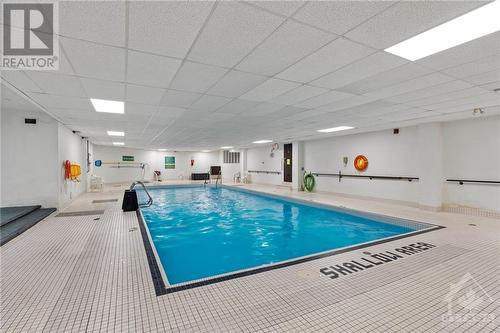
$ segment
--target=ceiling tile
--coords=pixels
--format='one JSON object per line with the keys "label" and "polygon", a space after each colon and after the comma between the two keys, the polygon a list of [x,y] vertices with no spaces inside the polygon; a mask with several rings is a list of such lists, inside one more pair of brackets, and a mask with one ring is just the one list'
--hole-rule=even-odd
{"label": "ceiling tile", "polygon": [[125,47],[126,15],[126,2],[120,2],[93,1],[89,2],[68,1],[61,1],[59,4],[59,29],[60,35],[105,44],[122,47]]}
{"label": "ceiling tile", "polygon": [[295,104],[310,98],[324,93],[328,91],[327,89],[323,88],[315,87],[311,86],[303,85],[276,97],[269,101],[276,104],[291,105]]}
{"label": "ceiling tile", "polygon": [[268,38],[238,64],[236,68],[242,70],[271,76],[281,71],[312,52],[334,39],[334,35],[329,34],[299,23],[288,21],[281,26]]}
{"label": "ceiling tile", "polygon": [[307,120],[308,118],[323,115],[327,113],[325,111],[317,110],[313,110],[315,109],[311,110],[305,110],[305,111],[288,116],[287,119],[303,121],[301,120]]}
{"label": "ceiling tile", "polygon": [[203,95],[200,99],[193,103],[190,107],[190,109],[199,110],[203,111],[208,112],[214,111],[219,108],[231,101],[231,99],[226,97],[207,95]]}
{"label": "ceiling tile", "polygon": [[396,2],[390,1],[311,1],[301,9],[294,16],[295,19],[302,21],[322,29],[325,29],[334,33],[341,35],[373,16],[383,11]]}
{"label": "ceiling tile", "polygon": [[329,92],[313,97],[296,104],[296,106],[308,108],[314,108],[322,106],[337,101],[348,98],[353,96],[352,94],[336,91],[329,91]]}
{"label": "ceiling tile", "polygon": [[246,100],[236,99],[226,104],[217,110],[216,112],[219,113],[242,114],[241,113],[249,111],[251,108],[255,107],[258,103],[259,102],[248,101]]}
{"label": "ceiling tile", "polygon": [[401,1],[393,6],[363,23],[347,33],[346,37],[373,47],[379,49],[384,49],[454,18],[486,3],[482,1]]}
{"label": "ceiling tile", "polygon": [[180,1],[156,2],[152,1],[142,2],[136,2],[134,1],[129,3],[129,48],[169,56],[184,58],[211,10],[214,2],[196,2]]}
{"label": "ceiling tile", "polygon": [[125,101],[125,84],[117,82],[101,80],[83,78],[79,78],[87,94],[87,97],[92,98],[105,99],[112,100]]}
{"label": "ceiling tile", "polygon": [[283,105],[276,104],[265,102],[261,103],[255,107],[245,112],[245,116],[257,117],[266,115],[283,108]]}
{"label": "ceiling tile", "polygon": [[214,12],[210,18],[188,56],[189,59],[205,63],[228,67],[232,67],[237,64],[240,60],[262,41],[282,23],[284,19],[267,12],[239,2],[219,2]]}
{"label": "ceiling tile", "polygon": [[105,46],[88,42],[74,40],[61,37],[59,39],[77,75],[92,78],[116,81],[125,81],[125,50],[120,48]]}
{"label": "ceiling tile", "polygon": [[259,75],[233,70],[231,70],[212,87],[208,92],[210,94],[223,96],[228,97],[238,97],[243,94],[252,89],[266,80],[267,80],[267,77]]}
{"label": "ceiling tile", "polygon": [[375,52],[371,49],[343,38],[338,38],[332,42],[280,73],[277,77],[299,82],[308,82],[338,69],[357,60],[365,57]]}
{"label": "ceiling tile", "polygon": [[51,94],[72,96],[79,97],[86,97],[86,93],[78,77],[59,74],[54,73],[47,71],[29,71],[28,76],[39,86],[43,88],[45,92]]}
{"label": "ceiling tile", "polygon": [[292,82],[271,78],[255,88],[245,94],[241,96],[241,99],[256,101],[267,101],[288,91],[298,87],[301,84]]}
{"label": "ceiling tile", "polygon": [[52,107],[82,110],[89,110],[94,111],[89,99],[87,98],[54,95],[48,94],[30,93],[29,96],[34,100],[43,106],[49,109]]}
{"label": "ceiling tile", "polygon": [[248,1],[252,4],[270,11],[274,13],[286,16],[290,16],[292,14],[306,2],[304,1]]}
{"label": "ceiling tile", "polygon": [[383,52],[379,52],[348,65],[334,72],[324,76],[312,82],[311,85],[335,89],[374,75],[402,65],[402,64],[407,63],[407,61],[399,57]]}
{"label": "ceiling tile", "polygon": [[461,78],[468,77],[481,74],[488,72],[494,71],[498,71],[500,77],[500,53],[495,55],[477,60],[472,62],[449,68],[442,71],[444,73],[457,78]]}
{"label": "ceiling tile", "polygon": [[[128,103],[125,103],[125,115],[138,115],[149,116],[157,112],[158,108],[158,106],[146,104],[130,102],[126,102]],[[110,116],[115,116],[120,117],[121,115],[110,114],[112,115]],[[122,118],[113,118],[119,120]]]}
{"label": "ceiling tile", "polygon": [[42,93],[43,91],[25,72],[20,70],[11,71],[5,70],[4,71],[0,71],[0,75],[2,79],[7,81],[14,86],[19,89],[25,92],[37,92]]}
{"label": "ceiling tile", "polygon": [[492,71],[475,75],[470,76],[463,78],[463,80],[471,83],[477,85],[484,85],[489,83],[498,82],[500,79],[500,69],[497,69]]}
{"label": "ceiling tile", "polygon": [[185,108],[189,107],[190,105],[201,97],[202,94],[189,92],[173,90],[167,90],[162,99],[160,103],[161,105],[168,106],[182,107]]}
{"label": "ceiling tile", "polygon": [[429,105],[437,104],[452,100],[459,100],[468,97],[481,95],[488,92],[478,87],[469,87],[471,88],[462,89],[455,91],[436,95],[424,98],[414,100],[405,102],[405,104],[412,106],[416,106],[420,107],[425,108]]}
{"label": "ceiling tile", "polygon": [[165,89],[147,87],[138,85],[127,84],[126,89],[126,102],[135,102],[139,103],[156,105],[159,104],[162,97],[165,92]]}
{"label": "ceiling tile", "polygon": [[170,88],[180,90],[204,93],[222,77],[227,71],[226,69],[219,67],[189,62],[185,62],[180,69],[172,83]]}
{"label": "ceiling tile", "polygon": [[159,118],[166,118],[164,117],[173,118],[177,118],[182,115],[186,112],[186,109],[182,108],[167,106],[161,106],[158,108],[157,115],[155,115]]}
{"label": "ceiling tile", "polygon": [[181,63],[181,61],[176,59],[132,51],[128,51],[127,82],[136,84],[166,88],[170,83]]}
{"label": "ceiling tile", "polygon": [[433,71],[413,63],[408,63],[401,66],[375,75],[339,88],[338,90],[349,93],[356,94],[363,94],[402,82],[431,73]]}
{"label": "ceiling tile", "polygon": [[320,107],[317,109],[323,110],[327,112],[334,112],[352,107],[369,103],[374,101],[378,99],[376,98],[365,96],[352,96],[354,97],[343,99]]}
{"label": "ceiling tile", "polygon": [[468,88],[472,87],[472,85],[465,82],[456,80],[425,88],[419,89],[405,93],[389,97],[387,100],[398,103],[403,103],[421,99],[444,94],[447,94],[451,92]]}

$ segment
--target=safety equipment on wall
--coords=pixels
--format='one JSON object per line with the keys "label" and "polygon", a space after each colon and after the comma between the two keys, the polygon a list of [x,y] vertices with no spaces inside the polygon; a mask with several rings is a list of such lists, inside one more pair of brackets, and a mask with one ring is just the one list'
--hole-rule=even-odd
{"label": "safety equipment on wall", "polygon": [[357,171],[365,171],[368,166],[368,159],[363,155],[357,155],[354,161],[354,166]]}
{"label": "safety equipment on wall", "polygon": [[190,163],[191,163],[191,167],[193,167],[195,162],[195,161],[192,157]]}
{"label": "safety equipment on wall", "polygon": [[304,175],[304,188],[309,192],[310,192],[314,189],[315,183],[315,179],[311,172],[309,173]]}
{"label": "safety equipment on wall", "polygon": [[277,150],[279,150],[279,144],[277,143],[275,143],[271,146],[270,157],[274,157],[274,152]]}
{"label": "safety equipment on wall", "polygon": [[80,165],[76,164],[72,164],[68,159],[64,163],[64,178],[73,181],[78,182],[80,181],[79,177],[81,174],[81,169]]}

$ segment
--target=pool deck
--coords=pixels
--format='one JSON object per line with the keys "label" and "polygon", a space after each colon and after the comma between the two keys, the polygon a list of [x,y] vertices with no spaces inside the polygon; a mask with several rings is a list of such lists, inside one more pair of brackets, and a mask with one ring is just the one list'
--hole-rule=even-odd
{"label": "pool deck", "polygon": [[[478,331],[491,332],[500,330],[500,220],[441,212],[432,212],[390,203],[334,196],[330,194],[295,192],[283,187],[250,184],[246,188],[359,210],[436,224],[446,228],[274,270],[156,297],[137,217],[134,212],[122,213],[121,201],[125,185],[106,186],[103,191],[83,194],[67,207],[63,212],[94,211],[89,215],[56,217],[59,212],[53,214],[13,240],[1,247],[1,299],[0,328],[2,332],[318,332],[473,332]],[[359,262],[365,259],[381,262],[369,255],[387,252],[399,254],[400,258],[355,272],[340,274],[334,280],[320,270],[352,261]],[[405,247],[419,242],[435,245],[425,250],[404,253]],[[119,199],[115,201],[96,203],[92,200]]]}

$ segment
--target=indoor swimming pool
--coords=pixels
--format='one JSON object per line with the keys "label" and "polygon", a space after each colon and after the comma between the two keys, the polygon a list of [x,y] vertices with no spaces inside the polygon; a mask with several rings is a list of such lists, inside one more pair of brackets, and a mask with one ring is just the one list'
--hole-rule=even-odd
{"label": "indoor swimming pool", "polygon": [[[141,209],[151,239],[169,285],[183,284],[197,280],[230,275],[239,272],[251,271],[257,268],[289,265],[332,254],[334,250],[400,236],[435,227],[429,224],[314,204],[227,186],[217,188],[210,186],[172,186],[149,189],[155,204]],[[143,198],[144,193],[139,193],[139,199]]]}

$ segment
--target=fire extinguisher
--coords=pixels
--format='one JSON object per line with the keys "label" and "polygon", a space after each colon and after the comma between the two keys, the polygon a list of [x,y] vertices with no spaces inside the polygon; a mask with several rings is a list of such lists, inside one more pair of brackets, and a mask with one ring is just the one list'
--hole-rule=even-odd
{"label": "fire extinguisher", "polygon": [[191,159],[191,167],[193,167],[195,162],[195,161],[192,157]]}

